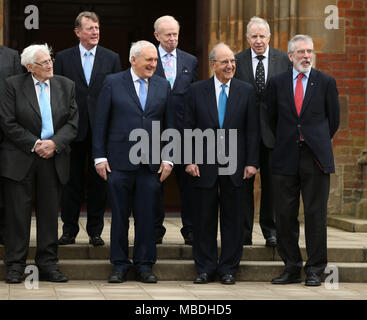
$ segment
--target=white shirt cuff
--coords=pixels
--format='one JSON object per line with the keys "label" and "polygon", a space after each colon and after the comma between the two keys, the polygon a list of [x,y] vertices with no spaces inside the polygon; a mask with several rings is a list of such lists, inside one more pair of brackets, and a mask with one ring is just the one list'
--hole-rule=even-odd
{"label": "white shirt cuff", "polygon": [[100,163],[108,161],[107,158],[97,158],[95,159],[94,160],[94,164],[95,166]]}

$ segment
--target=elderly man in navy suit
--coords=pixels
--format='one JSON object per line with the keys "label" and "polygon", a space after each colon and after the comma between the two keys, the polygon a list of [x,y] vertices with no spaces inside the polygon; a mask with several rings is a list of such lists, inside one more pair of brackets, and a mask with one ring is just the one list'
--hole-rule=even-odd
{"label": "elderly man in navy suit", "polygon": [[156,261],[156,250],[154,230],[155,213],[162,183],[170,175],[173,163],[164,161],[157,163],[153,160],[152,153],[160,150],[153,150],[147,146],[141,148],[141,163],[132,160],[130,152],[136,143],[130,140],[130,135],[135,129],[142,130],[149,136],[149,140],[156,139],[153,135],[152,125],[157,124],[161,127],[172,127],[172,116],[167,106],[170,89],[170,85],[168,81],[154,74],[158,59],[157,48],[148,41],[139,41],[132,44],[130,51],[130,58],[131,68],[123,72],[108,76],[101,91],[97,107],[93,139],[93,149],[97,173],[107,182],[108,192],[112,211],[111,234],[111,253],[110,260],[113,265],[113,270],[108,281],[112,283],[119,283],[125,281],[131,263],[128,257],[128,239],[129,217],[132,209],[135,222],[135,233],[133,261],[136,269],[136,280],[146,283],[154,283],[158,280],[151,269]]}
{"label": "elderly man in navy suit", "polygon": [[120,59],[118,54],[99,45],[100,33],[98,16],[94,12],[84,11],[79,14],[75,21],[75,33],[80,41],[79,45],[60,52],[56,55],[55,68],[55,74],[63,75],[75,82],[76,88],[76,97],[79,113],[78,135],[71,145],[71,166],[70,179],[64,188],[61,203],[61,216],[63,223],[63,233],[59,240],[59,245],[66,245],[75,243],[75,239],[79,231],[78,222],[82,204],[84,199],[85,173],[87,165],[87,222],[86,229],[92,245],[99,246],[104,244],[101,234],[104,226],[104,213],[106,208],[107,198],[106,184],[95,172],[92,154],[92,130],[95,117],[95,110],[98,96],[106,75],[121,71]]}
{"label": "elderly man in navy suit", "polygon": [[[184,99],[191,83],[197,81],[197,69],[198,65],[197,58],[188,53],[177,48],[180,28],[178,21],[173,16],[162,16],[155,21],[154,26],[155,31],[154,35],[159,42],[158,51],[159,54],[157,68],[155,74],[160,76],[168,80],[172,88],[168,103],[170,108],[174,110],[175,117],[174,121],[175,128],[182,132],[184,115]],[[187,173],[186,173],[183,165],[179,164],[175,164],[174,170],[180,194],[181,206],[181,214],[182,224],[181,233],[184,239],[185,244],[192,245],[193,238],[192,225],[192,198],[190,194],[190,186]],[[163,192],[157,213],[156,224],[156,243],[161,244],[166,230],[163,225],[164,217]]]}
{"label": "elderly man in navy suit", "polygon": [[314,49],[312,38],[306,35],[295,35],[288,44],[288,55],[293,64],[293,69],[272,78],[269,83],[269,94],[268,105],[273,123],[275,138],[275,144],[272,160],[272,168],[278,242],[278,251],[285,264],[285,269],[282,275],[273,279],[272,284],[301,283],[300,273],[303,266],[301,253],[298,245],[299,235],[299,225],[298,218],[301,193],[304,207],[306,248],[308,258],[304,268],[307,286],[318,286],[322,283],[320,278],[327,264],[327,230],[326,226],[327,206],[330,184],[330,174],[335,171],[331,140],[338,128],[340,109],[338,99],[338,92],[334,78],[312,68]]}
{"label": "elderly man in navy suit", "polygon": [[[186,171],[190,174],[194,188],[193,197],[194,205],[194,232],[193,255],[198,275],[194,282],[202,285],[213,280],[218,272],[222,284],[234,284],[237,270],[242,254],[243,228],[245,212],[244,182],[256,174],[258,166],[259,134],[258,115],[256,111],[255,92],[251,85],[243,81],[233,78],[236,68],[236,61],[232,51],[225,43],[220,43],[212,49],[209,60],[214,74],[212,78],[192,84],[188,93],[185,114],[184,128],[214,133],[215,138],[213,143],[207,142],[209,148],[215,147],[218,155],[212,160],[204,144],[202,163],[197,163],[196,158],[186,167]],[[218,262],[217,234],[218,220],[218,207],[220,211],[221,253]],[[223,154],[229,154],[228,169],[226,163],[221,159]],[[234,170],[229,170],[230,161],[235,163]],[[197,139],[195,139],[195,157],[197,154]],[[236,136],[231,138],[231,133],[235,132]],[[187,151],[185,146],[185,157]]]}

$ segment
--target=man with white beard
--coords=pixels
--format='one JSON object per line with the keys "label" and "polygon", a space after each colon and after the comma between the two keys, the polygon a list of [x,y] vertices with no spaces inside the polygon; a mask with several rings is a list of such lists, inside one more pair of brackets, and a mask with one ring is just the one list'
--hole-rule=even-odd
{"label": "man with white beard", "polygon": [[306,35],[296,35],[288,43],[288,55],[293,64],[293,69],[269,79],[268,106],[272,121],[275,138],[275,146],[272,158],[272,169],[276,219],[276,229],[278,241],[278,251],[285,264],[285,270],[280,276],[273,279],[271,283],[276,284],[298,283],[302,280],[300,275],[303,264],[301,253],[298,245],[299,235],[299,224],[298,219],[300,199],[302,193],[304,209],[306,246],[308,258],[304,268],[306,275],[306,286],[321,286],[321,276],[327,264],[327,243],[326,226],[327,206],[330,184],[330,174],[335,172],[331,140],[339,127],[339,109],[338,94],[335,79],[313,68],[314,51],[312,38]]}

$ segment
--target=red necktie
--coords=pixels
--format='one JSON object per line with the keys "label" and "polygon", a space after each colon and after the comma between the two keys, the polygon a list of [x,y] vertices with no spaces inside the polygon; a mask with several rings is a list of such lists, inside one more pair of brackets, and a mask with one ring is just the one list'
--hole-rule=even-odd
{"label": "red necktie", "polygon": [[300,73],[299,73],[296,85],[295,92],[295,104],[298,116],[300,116],[303,100],[303,88],[302,79],[304,76],[304,74]]}

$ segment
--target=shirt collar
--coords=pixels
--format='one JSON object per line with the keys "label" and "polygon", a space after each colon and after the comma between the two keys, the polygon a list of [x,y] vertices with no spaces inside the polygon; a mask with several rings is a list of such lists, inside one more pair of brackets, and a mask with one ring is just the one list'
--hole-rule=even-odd
{"label": "shirt collar", "polygon": [[[269,45],[268,45],[266,50],[262,55],[266,58],[270,57],[269,56]],[[251,47],[251,53],[252,59],[254,59],[259,60],[255,57],[257,57],[257,55],[253,49]]]}
{"label": "shirt collar", "polygon": [[[33,75],[34,74],[31,74],[34,85],[34,86],[38,85],[36,84],[40,82],[40,81],[36,79]],[[44,82],[49,88],[50,84],[50,81],[49,79]]]}
{"label": "shirt collar", "polygon": [[[165,56],[168,53],[161,47],[163,46],[159,45],[158,50],[161,58]],[[172,54],[175,58],[177,57],[177,53],[175,48],[171,53],[171,56]]]}
{"label": "shirt collar", "polygon": [[[134,82],[139,80],[140,79],[133,70],[133,69],[131,66],[130,70],[133,81]],[[148,82],[148,79],[142,79],[146,82]]]}
{"label": "shirt collar", "polygon": [[79,49],[82,57],[83,55],[84,57],[85,52],[87,51],[91,52],[94,57],[96,53],[97,44],[96,46],[95,46],[90,50],[88,50],[85,48],[83,46],[80,42],[79,44]]}
{"label": "shirt collar", "polygon": [[[296,80],[296,79],[301,72],[297,71],[293,66],[293,79]],[[309,73],[310,75],[311,69],[310,71],[303,73],[306,78],[309,78]]]}
{"label": "shirt collar", "polygon": [[[217,88],[221,87],[223,83],[219,81],[217,77],[216,76],[215,74],[214,76],[214,83],[216,88]],[[232,80],[229,80],[226,84],[228,87],[229,89],[231,81]]]}

